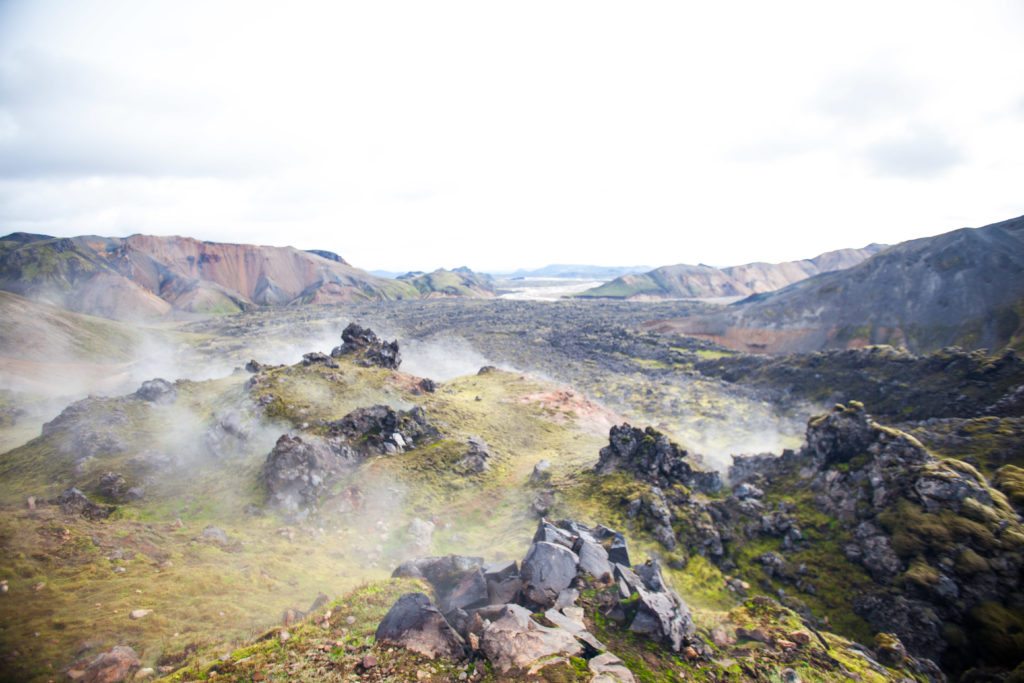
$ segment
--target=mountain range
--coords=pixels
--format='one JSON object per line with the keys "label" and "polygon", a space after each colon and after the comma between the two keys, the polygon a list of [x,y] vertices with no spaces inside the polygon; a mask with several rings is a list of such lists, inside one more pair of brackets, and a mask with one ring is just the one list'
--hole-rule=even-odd
{"label": "mountain range", "polygon": [[887,245],[871,244],[861,249],[843,249],[827,252],[811,259],[779,263],[758,262],[722,268],[705,265],[680,264],[660,267],[644,273],[630,273],[576,295],[583,298],[636,299],[672,298],[714,298],[744,296],[762,292],[772,291],[821,273],[845,269],[855,265],[885,249]]}
{"label": "mountain range", "polygon": [[850,268],[812,277],[776,291],[754,295],[717,313],[648,324],[650,328],[706,338],[733,349],[759,352],[794,352],[884,344],[903,346],[917,353],[950,345],[995,349],[1008,345],[1021,349],[1024,338],[1024,216],[975,229],[967,228],[895,245]]}
{"label": "mountain range", "polygon": [[320,250],[304,251],[295,248],[207,242],[190,238],[135,235],[125,238],[90,236],[63,238],[15,232],[0,239],[0,289],[37,300],[55,304],[70,310],[120,320],[155,319],[175,313],[234,313],[256,306],[331,303],[370,299],[384,300],[453,295],[491,295],[484,280],[470,271],[443,271],[395,280],[376,277],[352,265],[333,252]]}

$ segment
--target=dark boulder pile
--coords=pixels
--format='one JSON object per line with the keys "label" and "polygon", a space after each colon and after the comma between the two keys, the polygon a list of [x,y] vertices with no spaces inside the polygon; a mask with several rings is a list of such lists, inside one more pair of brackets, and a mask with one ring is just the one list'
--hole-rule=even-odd
{"label": "dark boulder pile", "polygon": [[144,492],[143,488],[139,486],[132,486],[122,474],[115,472],[108,472],[101,477],[97,489],[97,493],[107,499],[117,503],[125,503],[139,500],[143,498]]}
{"label": "dark boulder pile", "polygon": [[343,438],[355,449],[364,455],[392,455],[437,440],[440,435],[437,429],[429,422],[423,409],[417,406],[408,411],[395,410],[385,404],[356,409],[339,420],[326,424],[330,436]]}
{"label": "dark boulder pile", "polygon": [[356,463],[357,457],[350,447],[335,440],[329,440],[314,436],[282,435],[268,456],[263,469],[263,481],[268,493],[268,503],[300,517],[306,516],[317,507],[320,498],[330,481],[339,474]]}
{"label": "dark boulder pile", "polygon": [[308,434],[287,434],[280,437],[264,463],[262,477],[270,504],[302,520],[318,508],[320,500],[331,482],[369,457],[381,455],[394,455],[436,440],[441,434],[428,420],[422,408],[416,407],[409,411],[396,411],[388,406],[378,405],[353,411],[341,419],[324,425],[326,435]]}
{"label": "dark boulder pile", "polygon": [[705,493],[714,493],[722,488],[720,475],[714,471],[705,471],[694,467],[691,463],[700,464],[700,456],[688,452],[669,440],[665,435],[650,427],[643,430],[624,424],[610,429],[609,445],[601,449],[596,470],[600,475],[619,470],[626,471],[661,488],[669,488],[676,484]]}
{"label": "dark boulder pile", "polygon": [[404,647],[429,657],[442,656],[455,659],[485,658],[502,674],[532,672],[578,655],[596,663],[596,668],[616,671],[619,677],[605,680],[634,680],[617,659],[588,629],[579,602],[582,589],[597,588],[604,617],[675,652],[703,650],[687,606],[665,583],[656,561],[631,568],[623,535],[603,526],[591,528],[567,519],[554,523],[541,519],[531,547],[520,564],[512,561],[487,564],[479,557],[450,556],[420,558],[401,564],[392,576],[421,578],[430,584],[436,596],[436,605],[424,594],[405,594],[393,607],[377,629],[377,642]]}
{"label": "dark boulder pile", "polygon": [[133,394],[134,397],[147,402],[158,404],[167,404],[174,403],[177,398],[177,390],[171,382],[160,378],[144,381],[139,389]]}
{"label": "dark boulder pile", "polygon": [[401,363],[398,341],[384,342],[371,329],[362,327],[355,323],[351,323],[341,332],[342,344],[331,351],[331,357],[338,358],[345,356],[355,356],[359,364],[366,366],[375,366],[387,369],[397,370]]}
{"label": "dark boulder pile", "polygon": [[65,515],[79,515],[87,519],[95,521],[107,518],[115,511],[117,507],[97,504],[89,500],[83,492],[76,488],[69,488],[62,492],[55,501]]}
{"label": "dark boulder pile", "polygon": [[687,536],[704,535],[702,553],[716,557],[722,554],[721,539],[702,511],[707,507],[693,498],[692,492],[715,494],[723,488],[719,473],[696,468],[702,462],[699,455],[689,453],[668,439],[665,435],[650,427],[643,430],[624,424],[610,428],[609,445],[600,450],[600,459],[594,470],[601,476],[615,472],[625,472],[647,485],[643,494],[629,501],[626,512],[631,519],[635,519],[668,550],[675,550],[679,542],[676,527],[678,521],[687,521]]}

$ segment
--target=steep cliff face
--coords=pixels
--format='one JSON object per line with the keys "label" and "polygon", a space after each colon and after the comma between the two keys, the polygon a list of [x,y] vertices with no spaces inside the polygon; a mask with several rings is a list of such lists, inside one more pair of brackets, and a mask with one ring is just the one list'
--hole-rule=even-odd
{"label": "steep cliff face", "polygon": [[189,238],[136,235],[123,239],[92,236],[59,239],[46,236],[17,233],[0,239],[0,288],[32,298],[48,301],[75,311],[119,319],[145,319],[163,316],[173,311],[208,313],[234,313],[251,306],[419,297],[418,289],[406,283],[376,278],[329,252],[312,253],[293,248],[205,242]]}
{"label": "steep cliff face", "polygon": [[844,249],[824,253],[812,259],[778,263],[757,262],[723,268],[701,265],[681,264],[661,267],[646,273],[624,275],[610,282],[578,295],[584,298],[640,299],[647,298],[710,298],[743,296],[776,290],[815,275],[852,267],[884,249],[885,245],[872,244],[860,249]]}
{"label": "steep cliff face", "polygon": [[1024,337],[1024,216],[977,229],[964,228],[937,236],[900,243],[849,269],[817,276],[774,292],[753,296],[721,313],[684,320],[660,321],[652,327],[710,338],[739,351],[797,352],[831,348],[847,348],[882,343],[904,346],[917,353],[952,345],[996,349],[1009,345],[1020,348]]}

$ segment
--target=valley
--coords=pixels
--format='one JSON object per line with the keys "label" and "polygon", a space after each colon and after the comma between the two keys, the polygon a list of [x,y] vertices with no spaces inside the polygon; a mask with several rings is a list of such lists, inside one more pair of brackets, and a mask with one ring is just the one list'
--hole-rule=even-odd
{"label": "valley", "polygon": [[[65,409],[26,386],[8,393],[7,403],[41,407],[9,415],[2,433],[13,447],[0,460],[5,615],[2,628],[4,670],[16,679],[45,680],[120,643],[132,646],[143,669],[185,680],[278,671],[298,680],[358,668],[382,611],[366,611],[344,597],[349,591],[392,591],[385,580],[400,562],[426,554],[515,559],[527,545],[541,516],[584,520],[623,529],[637,555],[659,558],[663,573],[690,608],[708,650],[706,664],[683,669],[634,659],[633,670],[649,670],[650,680],[747,680],[787,668],[832,680],[820,663],[795,657],[762,660],[778,650],[714,645],[713,625],[737,618],[749,597],[765,592],[806,623],[869,644],[876,630],[897,630],[914,653],[941,659],[946,650],[890,617],[857,610],[854,597],[876,585],[872,572],[841,547],[857,537],[852,527],[773,470],[730,470],[734,455],[801,452],[809,418],[863,398],[875,418],[913,434],[942,458],[964,458],[984,473],[990,506],[1017,528],[997,486],[1015,501],[1015,469],[1024,464],[1019,388],[1024,382],[1024,364],[1018,358],[950,350],[926,357],[880,348],[773,358],[743,355],[693,338],[642,330],[650,321],[702,314],[711,305],[694,302],[551,302],[445,299],[263,309],[136,331],[144,336],[169,335],[163,369],[190,368],[196,377],[84,399]],[[682,457],[700,471],[719,472],[726,488],[681,495],[694,484],[622,471],[599,475],[595,467],[612,427],[626,421],[686,447]],[[339,470],[319,471],[320,451],[303,451],[290,467],[312,467],[318,484],[284,509],[268,499],[267,468],[285,433],[348,455]],[[360,417],[351,450],[338,451],[332,425],[377,404],[399,413],[422,408],[432,437],[388,445],[366,440],[377,429]],[[350,321],[370,327],[384,339],[398,339],[402,361],[398,371],[331,352]],[[1006,651],[984,656],[961,648],[945,655],[950,662],[1008,661]],[[394,660],[394,680],[424,670],[422,663]],[[73,485],[99,506],[101,513],[61,496]],[[320,594],[337,601],[327,614],[317,604],[308,623],[300,618]],[[327,660],[306,649],[323,641],[325,627],[332,635]],[[785,566],[808,567],[802,576],[764,563],[773,552]],[[741,476],[766,498],[746,498],[736,484]],[[274,649],[248,648],[248,640],[268,634]],[[979,550],[1009,561],[1021,548]],[[834,572],[848,576],[846,588],[827,581]],[[830,666],[857,670],[844,656]],[[630,642],[621,641],[618,656],[630,656]],[[124,359],[133,358],[133,343],[124,342]],[[740,662],[735,674],[725,672],[729,660]],[[758,531],[739,522],[752,514]]]}

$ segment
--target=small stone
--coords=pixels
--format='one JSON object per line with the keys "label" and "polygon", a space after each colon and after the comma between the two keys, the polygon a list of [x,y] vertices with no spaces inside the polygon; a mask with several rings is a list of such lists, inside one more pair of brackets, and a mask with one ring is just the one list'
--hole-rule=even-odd
{"label": "small stone", "polygon": [[684,650],[683,653],[687,660],[692,661],[699,659],[699,654],[696,649],[691,646],[687,646]]}
{"label": "small stone", "polygon": [[7,594],[9,591],[8,580],[2,580],[0,583],[0,594]]}
{"label": "small stone", "polygon": [[730,646],[736,643],[736,639],[723,625],[718,625],[712,629],[711,635],[713,643],[719,648]]}
{"label": "small stone", "polygon": [[291,634],[286,629],[282,629],[279,633],[279,639],[282,643],[286,642],[291,639]]}
{"label": "small stone", "polygon": [[129,614],[129,618],[133,620],[141,619],[151,614],[153,610],[149,609],[138,609],[132,610]]}
{"label": "small stone", "polygon": [[43,582],[38,582],[31,587],[34,592],[38,592],[45,588],[46,584]]}
{"label": "small stone", "polygon": [[783,639],[777,639],[774,644],[779,648],[785,650],[792,650],[797,648],[797,644],[789,640]]}
{"label": "small stone", "polygon": [[802,683],[802,680],[799,675],[794,669],[790,668],[785,668],[780,673],[783,683]]}
{"label": "small stone", "polygon": [[362,668],[365,670],[371,669],[377,666],[378,662],[377,658],[372,655],[367,655],[362,658],[360,663]]}
{"label": "small stone", "polygon": [[134,680],[143,680],[151,677],[155,675],[155,670],[151,667],[147,667],[139,670],[135,675]]}
{"label": "small stone", "polygon": [[787,638],[800,646],[807,646],[811,641],[811,637],[808,633],[801,631],[795,631],[788,634]]}
{"label": "small stone", "polygon": [[356,618],[353,616],[347,616],[345,620],[346,624],[351,625],[352,625],[356,623]]}

